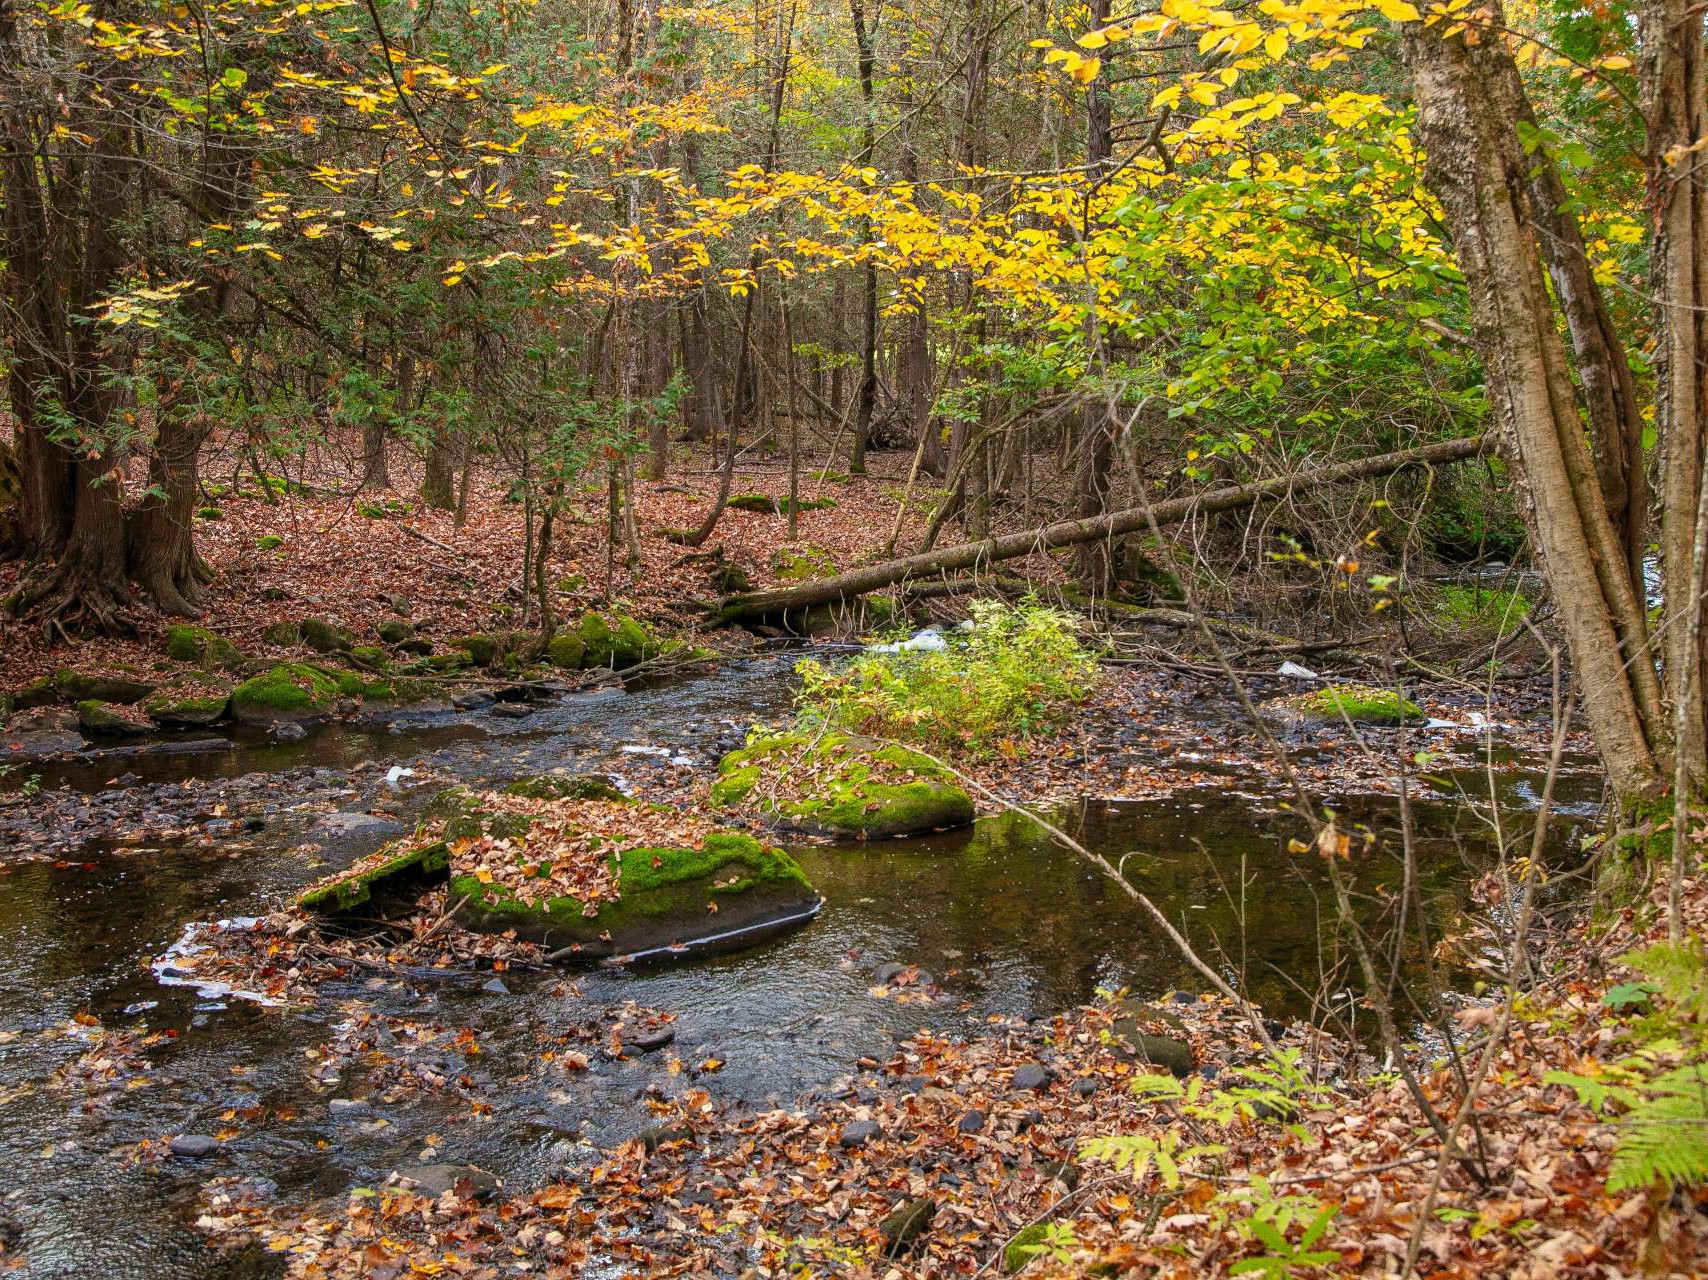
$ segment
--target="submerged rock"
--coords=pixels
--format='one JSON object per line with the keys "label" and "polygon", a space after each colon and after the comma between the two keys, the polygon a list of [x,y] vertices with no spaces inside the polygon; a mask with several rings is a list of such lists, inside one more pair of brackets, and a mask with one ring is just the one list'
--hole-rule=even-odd
{"label": "submerged rock", "polygon": [[436,1199],[447,1192],[456,1191],[467,1199],[483,1201],[491,1198],[501,1187],[501,1181],[493,1174],[476,1166],[447,1163],[435,1163],[398,1170],[394,1175],[400,1183],[413,1190]]}
{"label": "submerged rock", "polygon": [[918,753],[897,745],[829,731],[820,733],[794,732],[759,738],[721,759],[710,799],[718,808],[750,807],[781,826],[810,833],[867,839],[906,836],[965,825],[975,818],[972,799],[949,772]]}
{"label": "submerged rock", "polygon": [[1262,711],[1267,716],[1289,726],[1306,726],[1340,724],[1346,722],[1378,726],[1391,726],[1424,719],[1422,709],[1395,690],[1374,685],[1342,684],[1272,700],[1262,705]]}

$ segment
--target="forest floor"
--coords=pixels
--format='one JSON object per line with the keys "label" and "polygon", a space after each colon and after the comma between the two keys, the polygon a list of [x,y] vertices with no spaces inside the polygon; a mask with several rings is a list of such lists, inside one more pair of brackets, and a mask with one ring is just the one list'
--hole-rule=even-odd
{"label": "forest floor", "polygon": [[[254,657],[271,653],[259,634],[271,623],[319,617],[370,638],[373,625],[406,599],[411,621],[426,638],[510,629],[522,604],[523,506],[505,500],[506,486],[483,472],[472,481],[466,522],[418,502],[398,466],[399,489],[358,494],[338,468],[301,478],[308,487],[268,496],[254,482],[216,489],[195,526],[196,547],[215,574],[202,623]],[[759,586],[777,581],[771,558],[782,549],[817,548],[839,569],[875,556],[897,518],[908,458],[875,454],[868,476],[803,471],[800,501],[829,499],[834,505],[798,512],[797,538],[790,542],[786,515],[727,508],[707,545],[697,551],[668,540],[665,533],[697,525],[717,493],[718,475],[684,457],[670,480],[636,482],[636,507],[643,563],[631,573],[620,545],[609,559],[603,488],[586,489],[556,526],[547,581],[565,585],[553,607],[572,621],[584,610],[612,603],[667,632],[691,630],[706,619],[706,608],[723,593],[712,578],[720,563],[739,564]],[[28,625],[1,622],[0,687],[16,687],[62,666],[93,672],[158,660],[167,619],[143,615],[135,638],[47,639]],[[769,463],[738,469],[731,494],[787,497],[787,471]],[[12,593],[23,570],[17,562],[0,563],[0,598]],[[923,532],[917,495],[901,534],[904,549]],[[388,499],[406,509],[385,511]]]}
{"label": "forest floor", "polygon": [[[1708,1273],[1708,1202],[1699,1195],[1605,1190],[1619,1130],[1545,1076],[1557,1067],[1588,1073],[1629,1053],[1637,1016],[1602,999],[1610,987],[1633,978],[1618,957],[1654,938],[1655,900],[1594,924],[1585,916],[1554,934],[1540,918],[1534,987],[1512,1006],[1471,1001],[1458,1014],[1461,1059],[1420,1063],[1415,1096],[1398,1077],[1303,1025],[1264,1024],[1295,1065],[1278,1076],[1242,1013],[1220,997],[1180,995],[1152,1019],[1153,1029],[1190,1040],[1185,1100],[1133,1088],[1146,1071],[1108,1042],[1118,1008],[1102,1003],[1033,1023],[1000,1021],[966,1039],[920,1030],[882,1061],[868,1057],[818,1108],[736,1113],[690,1082],[674,1098],[653,1100],[654,1128],[607,1153],[581,1176],[516,1193],[462,1179],[437,1196],[394,1185],[308,1205],[282,1204],[264,1188],[231,1179],[206,1184],[197,1225],[216,1244],[285,1254],[289,1276],[389,1278],[409,1274],[500,1275],[950,1277],[1024,1272],[1027,1277],[1289,1275],[1557,1278]],[[1708,927],[1708,883],[1695,878],[1685,894],[1690,929]],[[1429,1126],[1456,1121],[1454,1155],[1446,1159]],[[1481,892],[1491,899],[1515,886],[1492,878]],[[717,1063],[684,1064],[689,1082]],[[1467,1108],[1465,1078],[1481,1079]]]}

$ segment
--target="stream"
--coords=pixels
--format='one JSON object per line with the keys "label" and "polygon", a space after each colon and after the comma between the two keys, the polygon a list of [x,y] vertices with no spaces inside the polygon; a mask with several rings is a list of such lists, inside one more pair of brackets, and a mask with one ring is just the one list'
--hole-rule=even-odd
{"label": "stream", "polygon": [[[646,1101],[696,1084],[730,1107],[811,1106],[814,1092],[841,1087],[855,1060],[922,1026],[967,1033],[995,1016],[1044,1017],[1124,985],[1149,998],[1204,986],[1163,934],[1101,876],[1015,813],[985,817],[968,831],[867,847],[791,846],[827,903],[813,923],[752,950],[673,965],[544,973],[456,973],[413,981],[359,975],[306,1009],[275,1010],[160,983],[149,966],[194,923],[279,909],[307,882],[380,845],[401,823],[324,820],[393,799],[407,823],[438,786],[564,770],[614,773],[643,796],[656,770],[710,770],[752,722],[785,714],[793,691],[787,662],[771,656],[729,662],[713,673],[636,688],[566,696],[519,718],[441,713],[331,726],[299,743],[247,738],[222,751],[41,767],[39,785],[65,793],[169,798],[184,778],[249,780],[248,801],[206,818],[198,839],[129,839],[121,826],[53,860],[15,864],[0,880],[0,1206],[23,1230],[24,1276],[222,1277],[276,1274],[276,1259],[214,1254],[193,1228],[196,1192],[212,1176],[267,1179],[286,1197],[333,1195],[425,1161],[472,1163],[519,1187],[592,1164],[598,1148],[630,1138],[651,1123]],[[1081,800],[1051,814],[1088,846],[1110,857],[1276,1018],[1306,1015],[1322,967],[1332,901],[1308,862],[1286,847],[1300,831],[1267,781],[1232,778],[1151,801]],[[1440,781],[1438,798],[1417,805],[1417,849],[1424,901],[1441,928],[1456,920],[1489,849],[1486,828],[1451,792],[1480,785],[1471,769]],[[586,1070],[566,1070],[557,1056],[566,1029],[593,1025],[626,1002],[676,1015],[672,1048],[617,1061],[591,1051]],[[66,1070],[89,1050],[95,1029],[79,1014],[112,1031],[167,1032],[138,1069],[95,1082]],[[944,993],[926,1004],[872,995],[874,969],[890,961],[928,969]],[[187,1133],[222,1135],[216,1154],[200,1160],[136,1158],[137,1144]],[[1564,778],[1555,795],[1566,816],[1593,812],[1600,783],[1582,770]],[[1501,800],[1520,809],[1535,806],[1540,766],[1501,772]],[[1345,795],[1338,806],[1350,821],[1393,827],[1391,800]],[[1397,884],[1398,862],[1378,853],[1356,863],[1361,888]],[[1227,711],[1204,704],[1204,740],[1213,744]],[[394,792],[384,774],[394,763],[418,771]]]}

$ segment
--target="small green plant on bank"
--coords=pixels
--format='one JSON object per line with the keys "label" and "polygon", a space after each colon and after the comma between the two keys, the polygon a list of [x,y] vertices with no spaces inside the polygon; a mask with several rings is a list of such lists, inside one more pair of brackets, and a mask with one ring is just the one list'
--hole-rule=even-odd
{"label": "small green plant on bank", "polygon": [[1519,629],[1533,607],[1528,597],[1518,590],[1491,590],[1474,583],[1442,584],[1435,589],[1434,615],[1438,623],[1451,628],[1476,630],[1503,638]]}
{"label": "small green plant on bank", "polygon": [[1153,1169],[1165,1191],[1178,1190],[1183,1181],[1182,1164],[1201,1157],[1224,1153],[1227,1148],[1216,1144],[1204,1144],[1182,1147],[1180,1134],[1170,1128],[1159,1135],[1114,1135],[1089,1139],[1080,1147],[1083,1158],[1109,1163],[1116,1169],[1129,1171],[1135,1183],[1142,1183]]}
{"label": "small green plant on bank", "polygon": [[1546,1073],[1547,1083],[1569,1085],[1587,1106],[1615,1117],[1620,1133],[1607,1183],[1609,1192],[1640,1188],[1682,1188],[1708,1185],[1708,969],[1699,935],[1679,944],[1659,944],[1625,955],[1622,962],[1642,975],[1644,982],[1619,984],[1603,998],[1612,1010],[1635,1010],[1638,1015],[1630,1025],[1635,1051],[1588,1074],[1556,1070]]}
{"label": "small green plant on bank", "polygon": [[1099,672],[1094,658],[1081,644],[1071,616],[1040,605],[977,601],[972,603],[973,628],[965,641],[936,652],[867,653],[836,669],[808,659],[796,667],[804,682],[797,701],[804,718],[853,731],[971,754],[1020,753],[1027,738],[1060,724],[1094,689]]}
{"label": "small green plant on bank", "polygon": [[1225,1126],[1236,1122],[1281,1122],[1303,1136],[1303,1130],[1293,1123],[1303,1104],[1332,1092],[1311,1078],[1303,1065],[1300,1050],[1286,1049],[1262,1063],[1228,1069],[1217,1088],[1198,1076],[1183,1082],[1168,1074],[1144,1074],[1135,1077],[1130,1088],[1142,1098],[1171,1101],[1187,1117]]}
{"label": "small green plant on bank", "polygon": [[[1231,1194],[1236,1198],[1250,1201],[1252,1214],[1237,1225],[1240,1232],[1263,1247],[1264,1254],[1235,1261],[1229,1269],[1231,1275],[1260,1275],[1280,1280],[1298,1269],[1306,1269],[1340,1261],[1340,1254],[1336,1250],[1315,1248],[1327,1232],[1338,1211],[1334,1205],[1307,1195],[1278,1195],[1266,1178],[1256,1177],[1251,1187]],[[1301,1229],[1297,1239],[1292,1239],[1295,1229]]]}

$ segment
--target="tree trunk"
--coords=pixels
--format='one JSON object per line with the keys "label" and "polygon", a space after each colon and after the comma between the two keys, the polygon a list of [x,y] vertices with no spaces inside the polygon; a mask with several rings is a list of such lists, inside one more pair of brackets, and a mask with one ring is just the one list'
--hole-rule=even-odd
{"label": "tree trunk", "polygon": [[1702,9],[1688,0],[1649,0],[1640,10],[1642,99],[1648,138],[1648,189],[1654,238],[1651,259],[1651,294],[1654,300],[1656,426],[1662,458],[1660,539],[1664,613],[1660,632],[1673,715],[1679,778],[1698,794],[1708,788],[1704,725],[1708,672],[1702,637],[1708,633],[1708,603],[1702,599],[1701,523],[1704,503],[1704,434],[1708,429],[1708,180],[1702,148],[1708,139],[1708,115]]}
{"label": "tree trunk", "polygon": [[723,601],[719,621],[731,622],[844,600],[915,578],[931,577],[1097,539],[1109,539],[1150,527],[1152,522],[1162,526],[1246,506],[1266,498],[1284,497],[1295,490],[1382,476],[1410,467],[1443,465],[1479,455],[1484,450],[1484,436],[1452,440],[1190,496],[1104,514],[1093,519],[1076,519],[880,563],[797,586],[734,595]]}
{"label": "tree trunk", "polygon": [[1511,56],[1498,38],[1469,46],[1462,38],[1442,39],[1436,29],[1410,24],[1404,29],[1419,111],[1418,132],[1427,153],[1427,178],[1443,206],[1469,292],[1473,329],[1498,438],[1525,480],[1529,519],[1554,593],[1588,714],[1614,789],[1628,807],[1651,796],[1657,788],[1664,728],[1658,683],[1646,642],[1644,612],[1622,539],[1612,523],[1584,433],[1565,351],[1552,310],[1536,237],[1527,158],[1519,144],[1508,87]]}
{"label": "tree trunk", "polygon": [[[875,409],[877,384],[876,361],[878,326],[878,286],[876,264],[868,259],[863,270],[861,373],[857,388],[850,470],[855,474],[865,474],[866,455]],[[856,167],[863,170],[872,166],[875,149],[875,55],[861,0],[849,0],[851,20],[856,42],[858,72],[864,119]],[[869,245],[872,237],[872,219],[863,216],[858,223],[858,237],[861,247]]]}

